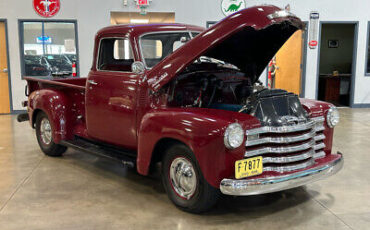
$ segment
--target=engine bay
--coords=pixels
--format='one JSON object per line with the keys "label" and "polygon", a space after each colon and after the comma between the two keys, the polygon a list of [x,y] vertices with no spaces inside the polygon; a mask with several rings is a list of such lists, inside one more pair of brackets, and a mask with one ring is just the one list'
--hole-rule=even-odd
{"label": "engine bay", "polygon": [[258,82],[254,83],[245,74],[235,69],[216,69],[211,70],[203,70],[189,71],[182,74],[172,81],[166,89],[168,97],[167,105],[173,107],[196,107],[203,108],[218,109],[236,112],[246,113],[258,118],[263,126],[277,126],[290,125],[307,121],[308,115],[302,106],[297,95],[280,89],[268,89]]}

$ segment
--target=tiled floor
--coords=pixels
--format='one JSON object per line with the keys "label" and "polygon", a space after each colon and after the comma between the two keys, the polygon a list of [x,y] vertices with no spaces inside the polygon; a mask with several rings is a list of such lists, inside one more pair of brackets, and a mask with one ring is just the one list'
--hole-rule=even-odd
{"label": "tiled floor", "polygon": [[167,197],[158,179],[140,176],[132,170],[127,170],[117,163],[69,149],[63,158],[52,158],[44,156],[39,149],[33,130],[29,127],[27,122],[17,123],[14,116],[0,116],[0,229],[163,229],[311,229],[370,229],[370,109],[341,109],[342,120],[335,132],[334,149],[344,152],[345,162],[343,170],[336,175],[323,181],[316,182],[307,186],[273,194],[245,197],[225,197],[212,212],[201,215],[194,215],[183,212],[174,207]]}

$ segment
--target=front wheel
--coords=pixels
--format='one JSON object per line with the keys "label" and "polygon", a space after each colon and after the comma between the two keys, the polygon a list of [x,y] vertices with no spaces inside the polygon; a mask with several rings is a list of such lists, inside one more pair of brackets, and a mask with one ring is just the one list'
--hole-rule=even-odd
{"label": "front wheel", "polygon": [[208,184],[208,183],[204,178],[192,151],[187,146],[179,144],[177,144],[170,147],[166,152],[162,162],[162,180],[166,191],[170,199],[176,206],[185,211],[193,213],[199,213],[207,211],[216,204],[220,196],[220,191]]}
{"label": "front wheel", "polygon": [[63,154],[67,149],[67,147],[54,143],[52,136],[53,131],[52,128],[50,121],[48,117],[44,112],[41,112],[37,114],[36,121],[36,135],[39,145],[41,149],[46,155],[55,157],[60,156],[64,155]]}

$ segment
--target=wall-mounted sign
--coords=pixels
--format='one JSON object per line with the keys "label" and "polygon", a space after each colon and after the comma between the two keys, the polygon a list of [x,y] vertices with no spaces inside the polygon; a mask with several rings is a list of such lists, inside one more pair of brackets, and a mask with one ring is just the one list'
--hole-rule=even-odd
{"label": "wall-mounted sign", "polygon": [[140,14],[142,15],[146,15],[147,14],[147,10],[145,9],[151,4],[149,3],[153,0],[135,0],[136,4],[140,10]]}
{"label": "wall-mounted sign", "polygon": [[222,0],[221,5],[221,9],[224,15],[227,16],[232,14],[242,9],[246,8],[246,4],[245,0]]}
{"label": "wall-mounted sign", "polygon": [[309,44],[308,44],[311,49],[315,49],[317,47],[318,43],[318,31],[319,17],[319,13],[315,11],[312,11],[310,14],[310,20],[309,37]]}
{"label": "wall-mounted sign", "polygon": [[148,2],[151,0],[136,0],[137,5],[139,6],[143,6],[143,5],[147,6],[151,3]]}
{"label": "wall-mounted sign", "polygon": [[52,17],[59,12],[60,8],[60,0],[33,0],[33,5],[34,9],[40,16],[45,17]]}
{"label": "wall-mounted sign", "polygon": [[52,38],[48,36],[40,36],[36,38],[36,43],[39,44],[51,44],[52,42]]}

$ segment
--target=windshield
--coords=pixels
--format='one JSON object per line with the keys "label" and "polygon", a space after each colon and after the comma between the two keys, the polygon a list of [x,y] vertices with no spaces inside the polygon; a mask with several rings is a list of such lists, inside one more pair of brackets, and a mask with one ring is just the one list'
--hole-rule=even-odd
{"label": "windshield", "polygon": [[61,55],[47,55],[45,56],[49,63],[54,66],[64,65],[68,65],[72,64],[68,62],[66,58]]}
{"label": "windshield", "polygon": [[143,36],[140,41],[142,55],[144,59],[145,63],[147,67],[151,68],[161,61],[167,56],[171,54],[185,43],[190,40],[190,36],[189,32],[167,32],[165,33],[158,33],[148,34]]}

